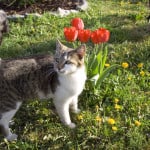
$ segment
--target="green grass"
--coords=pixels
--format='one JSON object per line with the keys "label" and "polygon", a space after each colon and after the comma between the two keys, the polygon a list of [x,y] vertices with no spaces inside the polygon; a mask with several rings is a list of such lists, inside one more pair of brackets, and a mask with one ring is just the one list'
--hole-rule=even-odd
{"label": "green grass", "polygon": [[[87,89],[86,87],[79,99],[79,105],[82,111],[81,114],[77,115],[72,114],[72,120],[77,123],[77,128],[73,130],[69,129],[61,124],[58,116],[53,110],[54,107],[52,101],[44,102],[34,101],[23,105],[23,106],[18,112],[13,120],[15,122],[11,126],[12,130],[19,135],[18,141],[8,142],[2,138],[0,140],[0,150],[63,150],[84,150],[93,149],[97,150],[101,149],[106,150],[118,150],[127,149],[146,150],[150,149],[150,72],[150,38],[149,34],[150,30],[150,25],[146,22],[145,17],[148,13],[148,9],[142,3],[132,4],[126,2],[106,1],[97,0],[96,4],[94,0],[89,0],[89,4],[90,8],[85,12],[81,12],[77,14],[72,14],[66,17],[62,18],[50,15],[46,13],[40,18],[35,19],[31,17],[24,20],[10,21],[10,32],[4,37],[2,45],[0,47],[0,57],[4,58],[11,57],[22,56],[40,53],[53,53],[55,49],[55,42],[56,38],[60,39],[65,45],[74,45],[65,41],[63,34],[63,28],[66,26],[70,26],[70,21],[72,18],[77,16],[83,19],[86,27],[93,30],[103,26],[111,31],[111,37],[108,43],[109,54],[108,56],[107,63],[112,64],[121,64],[126,61],[129,65],[128,69],[118,68],[109,75],[104,81],[101,86],[101,91],[100,89],[96,95]],[[115,109],[115,104],[114,99],[119,99],[118,105],[121,107],[119,110]],[[114,125],[108,124],[107,119],[112,117],[115,121]],[[91,50],[91,45],[87,43],[87,50]],[[136,67],[140,63],[144,64],[142,68]],[[112,126],[117,127],[117,131],[112,131]],[[140,126],[135,125],[136,120],[140,122]],[[145,72],[144,76],[139,75],[141,71]],[[99,119],[95,119],[98,115]]]}

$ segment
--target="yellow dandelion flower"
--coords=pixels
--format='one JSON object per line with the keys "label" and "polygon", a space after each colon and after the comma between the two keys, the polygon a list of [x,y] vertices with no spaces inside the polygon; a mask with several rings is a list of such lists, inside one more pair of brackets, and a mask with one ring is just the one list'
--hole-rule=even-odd
{"label": "yellow dandelion flower", "polygon": [[137,66],[138,68],[142,68],[144,64],[143,63],[139,63]]}
{"label": "yellow dandelion flower", "polygon": [[127,62],[123,62],[122,65],[122,67],[126,69],[127,67],[128,69],[129,65]]}
{"label": "yellow dandelion flower", "polygon": [[32,32],[35,32],[35,28],[33,27],[31,27]]}
{"label": "yellow dandelion flower", "polygon": [[146,103],[143,105],[148,106],[148,104]]}
{"label": "yellow dandelion flower", "polygon": [[107,120],[108,124],[112,124],[111,125],[115,124],[115,120],[112,118],[110,118]]}
{"label": "yellow dandelion flower", "polygon": [[83,116],[82,115],[78,115],[77,118],[79,120],[83,120]]}
{"label": "yellow dandelion flower", "polygon": [[112,126],[112,129],[113,131],[117,131],[118,129],[116,126]]}
{"label": "yellow dandelion flower", "polygon": [[122,2],[121,0],[120,5],[123,6],[124,4],[123,0]]}
{"label": "yellow dandelion flower", "polygon": [[121,109],[121,106],[117,104],[115,104],[115,109],[117,110]]}
{"label": "yellow dandelion flower", "polygon": [[114,104],[115,102],[117,104],[119,101],[119,99],[115,98],[114,100]]}
{"label": "yellow dandelion flower", "polygon": [[145,75],[145,72],[144,71],[140,71],[140,75],[143,76]]}
{"label": "yellow dandelion flower", "polygon": [[131,77],[128,77],[128,80],[131,80]]}
{"label": "yellow dandelion flower", "polygon": [[101,118],[98,116],[96,116],[95,120],[98,122],[102,122],[102,118]]}
{"label": "yellow dandelion flower", "polygon": [[109,67],[111,65],[107,63],[106,62],[105,67]]}
{"label": "yellow dandelion flower", "polygon": [[140,126],[141,124],[142,123],[136,120],[135,122],[134,122],[136,126]]}

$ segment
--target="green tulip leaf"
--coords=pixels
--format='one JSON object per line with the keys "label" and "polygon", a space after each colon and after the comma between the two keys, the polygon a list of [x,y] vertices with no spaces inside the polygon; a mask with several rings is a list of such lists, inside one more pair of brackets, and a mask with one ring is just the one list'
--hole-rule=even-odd
{"label": "green tulip leaf", "polygon": [[120,65],[115,64],[105,69],[101,75],[99,77],[99,79],[98,79],[95,87],[98,88],[101,84],[103,80],[107,77],[110,72],[119,66]]}

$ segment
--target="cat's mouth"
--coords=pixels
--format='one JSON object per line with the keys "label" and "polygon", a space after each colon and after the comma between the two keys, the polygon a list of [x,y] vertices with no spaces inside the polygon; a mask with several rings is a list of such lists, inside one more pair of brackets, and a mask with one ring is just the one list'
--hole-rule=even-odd
{"label": "cat's mouth", "polygon": [[65,73],[66,71],[63,69],[59,69],[60,74],[61,73]]}
{"label": "cat's mouth", "polygon": [[68,75],[66,74],[71,74],[75,72],[74,70],[67,70],[63,68],[63,69],[58,70],[59,73],[61,74]]}
{"label": "cat's mouth", "polygon": [[62,68],[58,68],[58,71],[62,74],[71,74],[75,72],[76,72],[77,68],[76,65],[72,64],[67,64],[63,67]]}
{"label": "cat's mouth", "polygon": [[70,74],[73,73],[69,71],[64,69],[60,69],[59,72],[61,74]]}

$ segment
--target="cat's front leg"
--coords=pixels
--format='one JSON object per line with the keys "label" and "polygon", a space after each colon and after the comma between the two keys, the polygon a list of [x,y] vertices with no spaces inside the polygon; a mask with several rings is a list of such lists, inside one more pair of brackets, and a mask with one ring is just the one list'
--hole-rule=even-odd
{"label": "cat's front leg", "polygon": [[75,124],[71,122],[69,111],[69,103],[68,102],[60,103],[63,101],[54,100],[54,103],[58,114],[62,122],[66,125],[71,128],[75,128],[77,126]]}
{"label": "cat's front leg", "polygon": [[72,111],[73,112],[77,114],[81,112],[81,111],[78,107],[78,96],[74,96],[70,105],[70,107]]}

